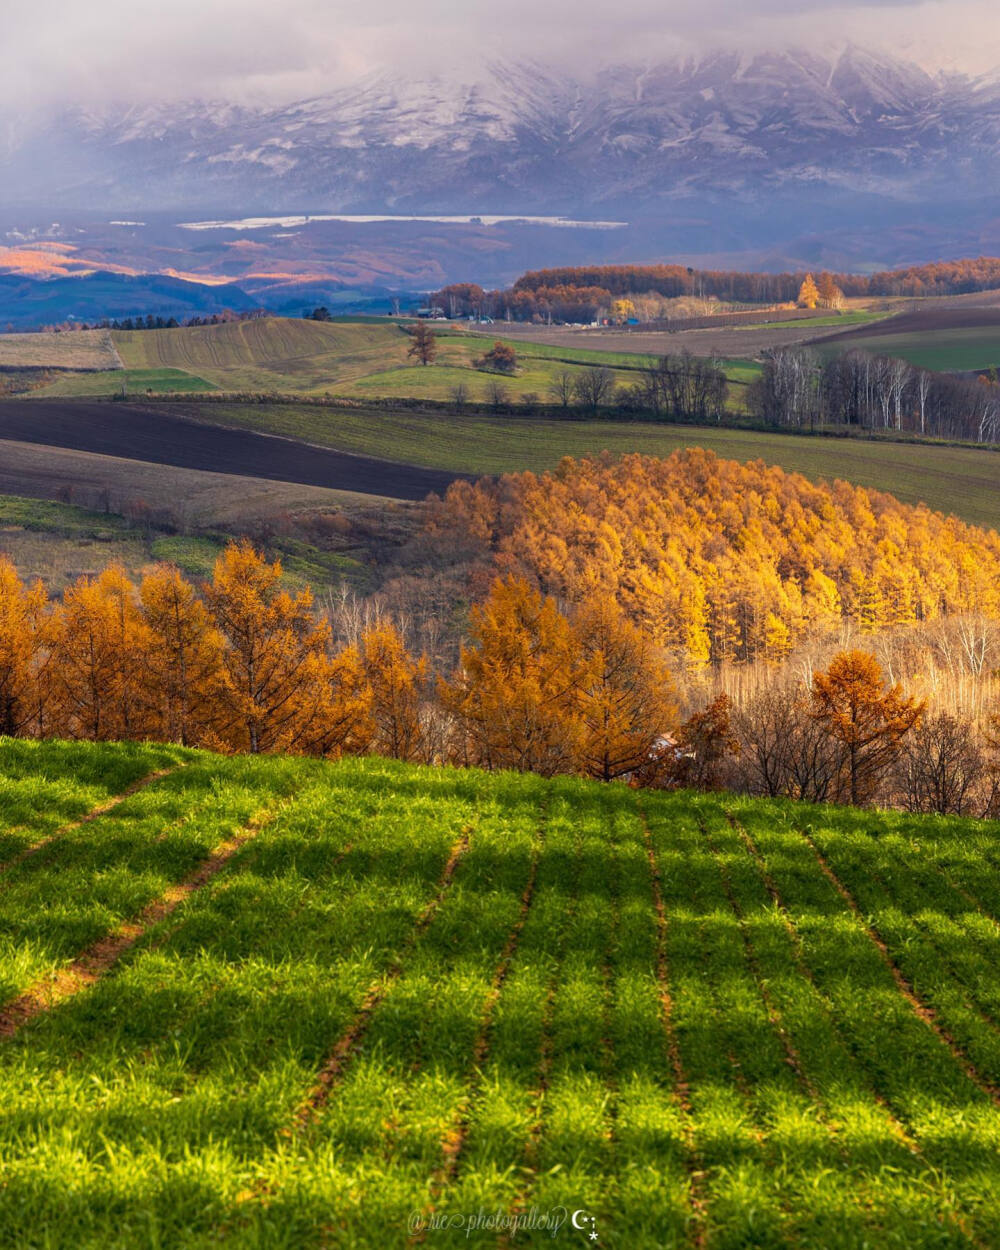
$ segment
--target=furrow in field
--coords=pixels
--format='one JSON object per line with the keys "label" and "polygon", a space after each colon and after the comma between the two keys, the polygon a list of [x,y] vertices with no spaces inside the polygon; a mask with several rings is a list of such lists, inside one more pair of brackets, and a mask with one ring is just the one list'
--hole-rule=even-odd
{"label": "furrow in field", "polygon": [[170,887],[144,908],[134,920],[122,922],[115,930],[95,943],[54,977],[36,982],[0,1012],[0,1039],[11,1038],[29,1021],[94,984],[153,928],[169,916],[187,899],[217,876],[242,847],[258,834],[275,813],[273,807],[259,814],[237,835],[217,845],[206,860],[182,881]]}
{"label": "furrow in field", "polygon": [[737,921],[745,952],[747,963],[761,997],[769,1022],[780,1040],[787,1063],[795,1075],[799,1083],[817,1108],[823,1108],[822,1096],[805,1071],[802,1061],[791,1039],[762,972],[747,926],[746,915],[734,892],[728,869],[705,823],[701,822],[702,832],[717,863],[724,890]]}
{"label": "furrow in field", "polygon": [[[510,1204],[510,1214],[515,1217],[524,1217],[532,1195],[533,1179],[538,1167],[539,1146],[545,1127],[546,1103],[549,1091],[553,1059],[552,1027],[554,1011],[560,976],[566,953],[566,938],[578,905],[580,840],[578,834],[575,840],[577,873],[570,896],[560,910],[555,925],[556,940],[553,944],[554,965],[545,983],[540,1016],[536,1084],[531,1092],[527,1131],[522,1156],[522,1179]],[[501,1244],[507,1250],[517,1243],[508,1235],[501,1239]]]}
{"label": "furrow in field", "polygon": [[469,848],[472,829],[466,829],[452,847],[435,894],[422,911],[408,940],[397,959],[384,976],[370,986],[352,1022],[336,1043],[320,1070],[313,1088],[296,1114],[292,1131],[293,1135],[305,1131],[327,1102],[333,1090],[342,1078],[367,1030],[373,1015],[391,987],[403,974],[406,956],[430,924],[443,901],[459,864]]}
{"label": "furrow in field", "polygon": [[456,1111],[454,1123],[447,1131],[442,1141],[442,1165],[431,1181],[431,1208],[446,1187],[453,1183],[459,1169],[461,1156],[469,1131],[469,1112],[478,1089],[483,1066],[489,1049],[491,1028],[496,1006],[508,977],[534,896],[540,859],[544,843],[544,817],[536,837],[529,877],[521,896],[518,914],[508,936],[493,976],[489,991],[483,1006],[481,1019],[471,1058],[472,1082]]}
{"label": "furrow in field", "polygon": [[900,993],[914,1013],[943,1042],[965,1074],[996,1106],[1000,1108],[1000,1089],[982,1076],[950,1033],[942,1024],[937,1011],[921,999],[898,966],[884,940],[863,914],[852,894],[840,880],[810,835],[800,830],[804,840],[810,847],[822,872],[844,901],[869,940],[878,950]]}
{"label": "furrow in field", "polygon": [[661,876],[654,850],[647,818],[640,805],[639,810],[644,846],[648,860],[657,931],[656,950],[656,974],[662,1022],[673,1080],[674,1096],[682,1115],[692,1223],[691,1233],[694,1246],[700,1247],[705,1244],[707,1201],[703,1183],[704,1173],[698,1151],[689,1081],[685,1072],[674,1025],[674,1012],[667,953],[667,918],[663,900]]}
{"label": "furrow in field", "polygon": [[186,766],[183,762],[170,768],[156,770],[132,783],[118,794],[96,806],[80,818],[66,823],[49,835],[35,842],[7,861],[0,863],[0,878],[59,839],[90,823],[95,821],[108,814],[128,798],[167,776]]}
{"label": "furrow in field", "polygon": [[[812,971],[803,956],[801,939],[789,909],[768,870],[764,859],[747,830],[731,813],[727,811],[726,815],[732,827],[737,833],[757,868],[761,880],[781,919],[790,943],[797,971],[808,983],[825,1009],[829,1021],[836,1025],[836,1013],[828,998],[818,987]],[[902,1145],[913,1154],[919,1153],[919,1145],[903,1124],[894,1113],[882,1094],[867,1081],[866,1086],[873,1099],[883,1111],[888,1126]]]}
{"label": "furrow in field", "polygon": [[[938,962],[947,979],[961,989],[963,1011],[977,1017],[991,1035],[1000,1033],[997,1015],[1000,1005],[985,978],[996,952],[994,942],[988,945],[983,956],[977,958],[972,949],[981,945],[977,935],[970,932],[947,907],[938,890],[941,885],[953,888],[942,879],[935,879],[934,890],[910,874],[901,881],[894,881],[871,862],[866,867],[867,885],[876,884],[894,904],[900,908],[905,917],[901,922],[906,934],[904,941],[911,943],[916,939],[918,949]],[[945,943],[926,917],[930,910],[940,926],[953,926]],[[884,939],[883,924],[876,921],[873,926]],[[988,1005],[982,1001],[985,995]]]}
{"label": "furrow in field", "polygon": [[[857,1058],[852,1056],[851,1070],[843,1071],[839,1083],[842,1098],[850,1084],[842,1078],[848,1077],[871,1098],[887,1130],[924,1173],[928,1186],[937,1196],[947,1219],[971,1245],[986,1250],[986,1244],[971,1227],[964,1213],[955,1209],[942,1175],[927,1158],[918,1139],[897,1116],[886,1098],[873,1082],[871,1075]],[[747,851],[761,882],[777,912],[787,936],[795,969],[819,1004],[831,1032],[850,1055],[850,1041],[844,1036],[835,1006],[818,984],[804,955],[801,938],[792,915],[768,868],[764,857],[746,827],[728,810],[725,817]],[[869,1203],[878,1197],[878,1178],[862,1182],[870,1192]],[[841,1140],[842,1151],[849,1166],[853,1162],[848,1143]],[[821,1102],[817,1093],[817,1106],[829,1107],[829,1100],[825,1096]],[[828,1075],[823,1088],[833,1084]]]}

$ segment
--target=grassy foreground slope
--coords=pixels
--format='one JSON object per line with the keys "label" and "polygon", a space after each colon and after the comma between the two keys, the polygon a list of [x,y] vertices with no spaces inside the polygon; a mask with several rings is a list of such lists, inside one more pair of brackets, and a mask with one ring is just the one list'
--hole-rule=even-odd
{"label": "grassy foreground slope", "polygon": [[[419,1239],[436,1245],[547,1245],[662,1246],[933,1247],[995,1244],[1000,1106],[1000,875],[992,826],[684,795],[666,796],[567,780],[419,768],[383,761],[220,758],[168,747],[97,746],[0,742],[0,1081],[0,1229],[17,1247],[405,1246]],[[484,1223],[497,1213],[524,1221],[515,1236]]]}
{"label": "grassy foreground slope", "polygon": [[527,419],[469,414],[340,409],[286,404],[212,404],[199,408],[193,405],[185,411],[196,418],[290,437],[347,451],[418,465],[481,474],[551,469],[564,457],[633,452],[665,456],[680,448],[701,447],[742,462],[758,458],[816,481],[842,479],[856,485],[891,493],[905,503],[921,504],[994,529],[998,522],[996,478],[1000,462],[989,449],[841,438],[820,438],[717,427],[698,427],[645,422]]}

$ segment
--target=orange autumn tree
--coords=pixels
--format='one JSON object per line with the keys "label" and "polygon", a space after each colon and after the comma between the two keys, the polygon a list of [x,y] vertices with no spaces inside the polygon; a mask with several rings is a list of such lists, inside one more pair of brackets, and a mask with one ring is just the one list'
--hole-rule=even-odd
{"label": "orange autumn tree", "polygon": [[325,695],[331,677],[327,655],[329,628],[315,621],[309,589],[293,596],[281,588],[281,562],[267,563],[248,542],[231,545],[216,561],[212,582],[204,587],[206,602],[225,643],[223,659],[226,680],[221,701],[227,718],[223,732],[231,747],[253,753],[303,749],[305,741],[321,731],[323,717],[330,714]]}
{"label": "orange autumn tree", "polygon": [[371,749],[376,732],[372,693],[359,648],[351,644],[333,656],[319,654],[311,658],[305,667],[303,687],[295,698],[299,733],[293,749],[334,759],[346,754],[362,754]]}
{"label": "orange autumn tree", "polygon": [[121,565],[111,564],[96,579],[82,578],[65,591],[62,604],[56,609],[51,623],[53,716],[61,732],[95,741],[142,738],[156,733],[159,728],[150,698],[148,662],[151,636],[138,605],[135,589]]}
{"label": "orange autumn tree", "polygon": [[5,556],[0,556],[0,735],[17,735],[25,732],[35,719],[38,709],[36,679],[37,666],[43,642],[42,627],[48,600],[40,582],[29,588],[21,581],[13,564]]}
{"label": "orange autumn tree", "polygon": [[218,705],[225,696],[225,672],[223,662],[223,639],[203,601],[199,599],[194,588],[173,566],[160,566],[142,579],[140,593],[143,615],[151,636],[148,662],[150,683],[158,708],[162,735],[183,745],[212,744],[215,739],[213,730],[218,727]]}
{"label": "orange autumn tree", "polygon": [[592,599],[577,615],[572,625],[582,669],[575,704],[582,731],[579,749],[580,770],[590,776],[608,781],[636,772],[648,764],[657,738],[667,733],[674,725],[677,712],[670,673],[657,654],[649,637],[627,620],[610,596]]}
{"label": "orange autumn tree", "polygon": [[376,753],[410,761],[422,758],[423,736],[420,714],[422,695],[428,676],[428,665],[425,656],[416,661],[408,652],[399,631],[388,621],[379,621],[361,635],[364,673],[371,692],[371,708],[375,729],[372,747]]}
{"label": "orange autumn tree", "polygon": [[462,647],[459,669],[450,682],[440,682],[441,704],[456,717],[464,739],[458,756],[486,768],[510,768],[550,775],[572,771],[580,748],[581,728],[574,701],[584,670],[572,627],[551,598],[543,596],[522,579],[495,580],[487,600],[471,609],[470,645]]}
{"label": "orange autumn tree", "polygon": [[880,775],[896,758],[905,735],[918,724],[927,704],[905,696],[898,684],[887,689],[879,662],[870,653],[854,650],[836,655],[826,672],[815,673],[813,680],[811,714],[841,748],[843,754],[841,788],[853,806],[863,804],[871,798]]}

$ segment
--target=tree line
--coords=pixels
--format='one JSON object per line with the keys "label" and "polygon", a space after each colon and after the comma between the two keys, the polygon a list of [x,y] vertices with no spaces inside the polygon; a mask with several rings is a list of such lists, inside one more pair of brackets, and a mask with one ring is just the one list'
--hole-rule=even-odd
{"label": "tree line", "polygon": [[1000,442],[1000,387],[995,369],[977,378],[936,373],[910,365],[906,360],[854,350],[824,362],[809,348],[787,348],[771,351],[765,359],[761,377],[751,386],[748,396],[748,411],[766,421],[797,428],[828,424],[867,429],[896,430],[942,438],[987,443]]}
{"label": "tree line", "polygon": [[371,752],[406,760],[469,764],[614,779],[649,763],[657,738],[669,731],[676,717],[670,674],[649,640],[606,598],[568,616],[521,579],[496,580],[485,602],[472,609],[468,637],[454,672],[435,674],[425,656],[411,655],[397,626],[386,619],[371,620],[349,638],[335,638],[328,619],[316,609],[309,589],[293,594],[282,586],[282,570],[245,542],[231,545],[218,557],[211,580],[197,589],[172,566],[158,565],[135,585],[117,564],[68,587],[59,601],[50,598],[41,584],[25,585],[11,562],[0,556],[0,734],[94,740],[155,739],[237,753],[292,752],[330,757]]}
{"label": "tree line", "polygon": [[770,689],[739,710],[722,694],[681,721],[670,671],[651,639],[604,593],[565,611],[521,577],[495,578],[484,600],[471,609],[466,641],[453,672],[434,674],[426,657],[411,654],[391,621],[372,620],[351,639],[334,640],[329,622],[316,611],[308,589],[295,595],[282,588],[281,569],[243,542],[220,554],[211,581],[197,589],[172,566],[157,566],[136,585],[116,565],[67,589],[61,602],[50,600],[40,584],[24,585],[10,561],[0,556],[0,734],[95,740],[161,740],[231,752],[290,752],[330,757],[373,752],[402,760],[577,775],[649,786],[717,787],[724,784],[760,794],[862,804],[891,796],[913,810],[994,811],[997,797],[997,722],[979,743],[957,718],[926,715],[926,705],[886,682],[875,657],[862,651],[841,652],[807,687]]}
{"label": "tree line", "polygon": [[[654,265],[614,265],[559,267],[526,272],[508,289],[488,292],[474,283],[449,284],[433,294],[430,301],[451,316],[509,316],[516,320],[549,319],[560,321],[592,321],[601,310],[610,310],[617,299],[653,294],[669,299],[694,296],[745,304],[783,304],[797,301],[811,276],[804,271],[774,273],[706,270],[674,264]],[[868,275],[824,272],[815,278],[818,291],[837,292],[848,297],[910,297],[945,296],[1000,288],[1000,258],[980,257],[887,270]]]}
{"label": "tree line", "polygon": [[149,313],[144,315],[138,314],[121,318],[106,318],[92,322],[82,322],[64,323],[57,326],[45,327],[46,330],[65,332],[89,330],[141,331],[187,327],[209,326],[261,319],[272,315],[264,308],[238,312],[229,310],[208,314],[195,314],[179,320],[175,317]]}
{"label": "tree line", "polygon": [[339,647],[305,591],[295,597],[280,589],[280,569],[244,545],[226,551],[200,595],[174,568],[158,567],[135,586],[115,567],[68,590],[62,605],[49,603],[40,588],[21,585],[11,565],[0,560],[0,729],[16,735],[59,735],[94,740],[152,738],[228,751],[309,753],[328,757],[373,752],[399,759],[627,780],[636,785],[734,788],[761,795],[857,804],[892,802],[911,810],[994,816],[998,811],[1000,730],[995,716],[984,733],[958,716],[927,713],[926,705],[886,682],[875,658],[864,651],[841,652],[807,685],[768,687],[738,709],[723,694],[679,722],[670,673],[650,641],[606,596],[570,613],[517,577],[495,580],[485,601],[473,608],[458,667],[446,677],[431,673],[426,658],[411,656],[393,624],[376,620]]}

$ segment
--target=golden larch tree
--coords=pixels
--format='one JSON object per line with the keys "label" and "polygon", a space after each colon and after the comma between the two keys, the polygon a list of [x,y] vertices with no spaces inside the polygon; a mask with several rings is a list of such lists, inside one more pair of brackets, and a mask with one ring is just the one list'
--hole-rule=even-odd
{"label": "golden larch tree", "polygon": [[28,588],[20,579],[15,567],[7,557],[0,555],[0,734],[13,736],[25,732],[36,719],[38,710],[38,666],[43,649],[46,611],[48,604],[47,596],[40,582]]}
{"label": "golden larch tree", "polygon": [[547,775],[571,771],[579,752],[582,728],[576,712],[576,697],[584,669],[571,625],[550,597],[544,597],[523,579],[495,580],[487,600],[471,609],[470,645],[462,647],[459,669],[451,681],[440,682],[441,704],[457,719],[466,742],[461,755],[486,768],[512,768]]}
{"label": "golden larch tree", "polygon": [[853,649],[836,655],[826,672],[816,673],[813,678],[811,715],[840,746],[843,753],[841,788],[853,806],[869,801],[881,774],[895,758],[905,735],[919,722],[927,704],[904,695],[900,685],[886,687],[881,668],[874,655]]}
{"label": "golden larch tree", "polygon": [[582,728],[579,750],[580,772],[607,781],[637,772],[649,762],[657,739],[673,730],[677,714],[670,673],[658,655],[649,637],[627,620],[611,596],[591,599],[572,622],[582,667],[575,708]]}
{"label": "golden larch tree", "polygon": [[422,759],[422,745],[421,704],[428,677],[428,664],[426,658],[414,659],[407,650],[400,633],[391,622],[382,619],[362,634],[362,648],[365,675],[372,694],[372,713],[375,724],[373,748],[378,754],[409,761]]}
{"label": "golden larch tree", "polygon": [[820,300],[820,292],[811,273],[806,275],[801,285],[797,300],[798,307],[809,309],[816,309]]}
{"label": "golden larch tree", "polygon": [[83,578],[65,591],[62,604],[53,617],[53,689],[57,705],[56,714],[62,732],[95,741],[144,737],[156,731],[148,681],[149,631],[140,610],[134,586],[120,564],[111,564],[95,579]]}
{"label": "golden larch tree", "polygon": [[313,733],[326,703],[317,696],[327,678],[328,626],[315,622],[311,592],[306,590],[294,596],[281,588],[282,568],[280,562],[268,563],[250,543],[231,544],[216,561],[212,582],[204,586],[205,597],[215,624],[224,639],[226,734],[231,746],[252,753],[300,749],[303,739]]}
{"label": "golden larch tree", "polygon": [[159,566],[143,578],[140,587],[140,600],[151,643],[148,659],[150,691],[158,709],[162,736],[185,745],[213,744],[220,725],[218,709],[226,700],[226,674],[223,661],[223,637],[213,623],[208,609],[191,584],[173,566]]}

